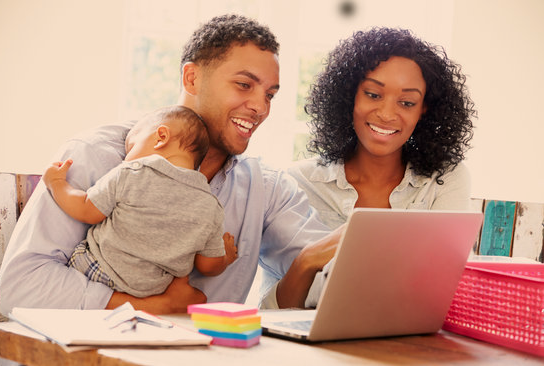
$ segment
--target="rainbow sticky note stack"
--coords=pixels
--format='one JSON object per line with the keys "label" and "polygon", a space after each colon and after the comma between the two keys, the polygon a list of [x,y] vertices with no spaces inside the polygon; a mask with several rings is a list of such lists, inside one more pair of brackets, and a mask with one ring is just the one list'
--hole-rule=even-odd
{"label": "rainbow sticky note stack", "polygon": [[261,317],[257,314],[258,308],[242,304],[223,302],[216,303],[201,304],[189,305],[188,310],[195,327],[202,333],[213,337],[212,344],[234,347],[247,348],[259,343],[262,332],[261,327]]}

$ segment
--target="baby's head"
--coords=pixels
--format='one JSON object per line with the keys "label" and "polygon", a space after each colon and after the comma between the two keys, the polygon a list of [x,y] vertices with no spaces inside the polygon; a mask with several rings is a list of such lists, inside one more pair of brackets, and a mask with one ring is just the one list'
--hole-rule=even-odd
{"label": "baby's head", "polygon": [[161,155],[167,159],[188,153],[194,161],[194,170],[199,167],[207,152],[209,147],[209,139],[206,127],[202,119],[193,111],[187,107],[176,105],[177,106],[166,107],[148,114],[141,119],[129,132],[125,140],[126,154],[125,160],[132,160],[153,154],[157,154]]}

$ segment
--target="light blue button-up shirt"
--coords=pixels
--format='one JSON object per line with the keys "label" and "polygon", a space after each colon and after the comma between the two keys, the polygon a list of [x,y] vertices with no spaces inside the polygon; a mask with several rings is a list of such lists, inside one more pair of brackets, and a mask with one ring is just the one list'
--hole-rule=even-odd
{"label": "light blue button-up shirt", "polygon": [[[287,174],[264,167],[258,159],[244,156],[233,156],[210,182],[212,191],[223,205],[225,213],[225,230],[234,235],[238,248],[238,259],[217,277],[205,277],[193,272],[189,283],[205,292],[209,302],[218,301],[244,302],[252,284],[258,265],[262,266],[266,278],[278,280],[286,273],[294,259],[304,246],[323,237],[330,230],[319,221],[306,196],[298,187],[296,181]],[[105,285],[87,280],[85,276],[76,270],[65,266],[76,245],[84,238],[89,226],[72,219],[58,207],[44,185],[40,182],[17,223],[0,268],[0,312],[7,315],[14,306],[27,307],[98,309],[106,307],[113,291]],[[124,139],[132,123],[122,125],[104,126],[68,142],[57,155],[57,160],[73,159],[74,163],[68,174],[68,180],[74,187],[86,190],[108,171],[120,163],[125,155]]]}

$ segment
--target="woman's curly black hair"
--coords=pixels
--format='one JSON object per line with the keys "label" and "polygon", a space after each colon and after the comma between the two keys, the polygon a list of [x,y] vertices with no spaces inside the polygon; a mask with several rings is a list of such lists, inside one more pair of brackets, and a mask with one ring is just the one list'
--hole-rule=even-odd
{"label": "woman's curly black hair", "polygon": [[308,144],[308,150],[320,156],[323,164],[327,164],[347,161],[354,155],[358,140],[353,125],[353,112],[357,88],[368,72],[372,71],[382,62],[393,56],[405,57],[414,61],[419,65],[426,84],[426,92],[424,100],[427,109],[418,122],[412,135],[403,147],[402,155],[403,163],[410,163],[416,174],[431,177],[434,172],[438,172],[437,183],[442,184],[441,177],[448,169],[452,169],[463,160],[473,134],[471,117],[476,117],[476,112],[465,86],[466,77],[462,74],[460,66],[450,60],[443,49],[418,39],[409,30],[385,28],[373,28],[365,32],[360,31],[342,42],[329,54],[324,71],[318,74],[316,81],[311,87],[305,110],[310,117],[309,127],[313,138]]}

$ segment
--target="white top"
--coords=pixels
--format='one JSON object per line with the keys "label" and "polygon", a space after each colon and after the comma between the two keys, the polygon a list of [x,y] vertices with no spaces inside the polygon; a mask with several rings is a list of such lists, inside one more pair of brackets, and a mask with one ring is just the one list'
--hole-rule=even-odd
{"label": "white top", "polygon": [[[319,165],[317,157],[297,162],[287,170],[298,182],[300,187],[307,193],[310,203],[318,211],[321,221],[332,229],[336,228],[346,222],[358,198],[357,190],[346,180],[344,164],[331,164],[327,166]],[[470,175],[465,165],[461,163],[456,168],[445,173],[441,178],[443,184],[439,185],[436,181],[437,172],[430,177],[426,177],[415,174],[408,163],[404,177],[401,182],[390,194],[389,201],[391,208],[398,209],[455,210],[470,210]],[[317,303],[331,264],[330,261],[315,278],[305,302],[305,307],[315,307]],[[270,307],[275,305],[266,303]],[[270,300],[267,296],[264,301]]]}
{"label": "white top", "polygon": [[[311,205],[316,208],[322,221],[333,230],[345,222],[353,209],[358,197],[357,191],[346,179],[344,164],[332,164],[325,166],[318,164],[318,157],[297,162],[287,170],[298,182],[300,187],[307,193]],[[470,202],[470,175],[465,165],[461,163],[453,170],[447,172],[441,178],[444,184],[440,185],[435,181],[438,173],[434,173],[430,178],[415,174],[408,163],[404,177],[401,182],[392,192],[389,198],[390,208],[401,209],[464,210],[469,210]]]}

